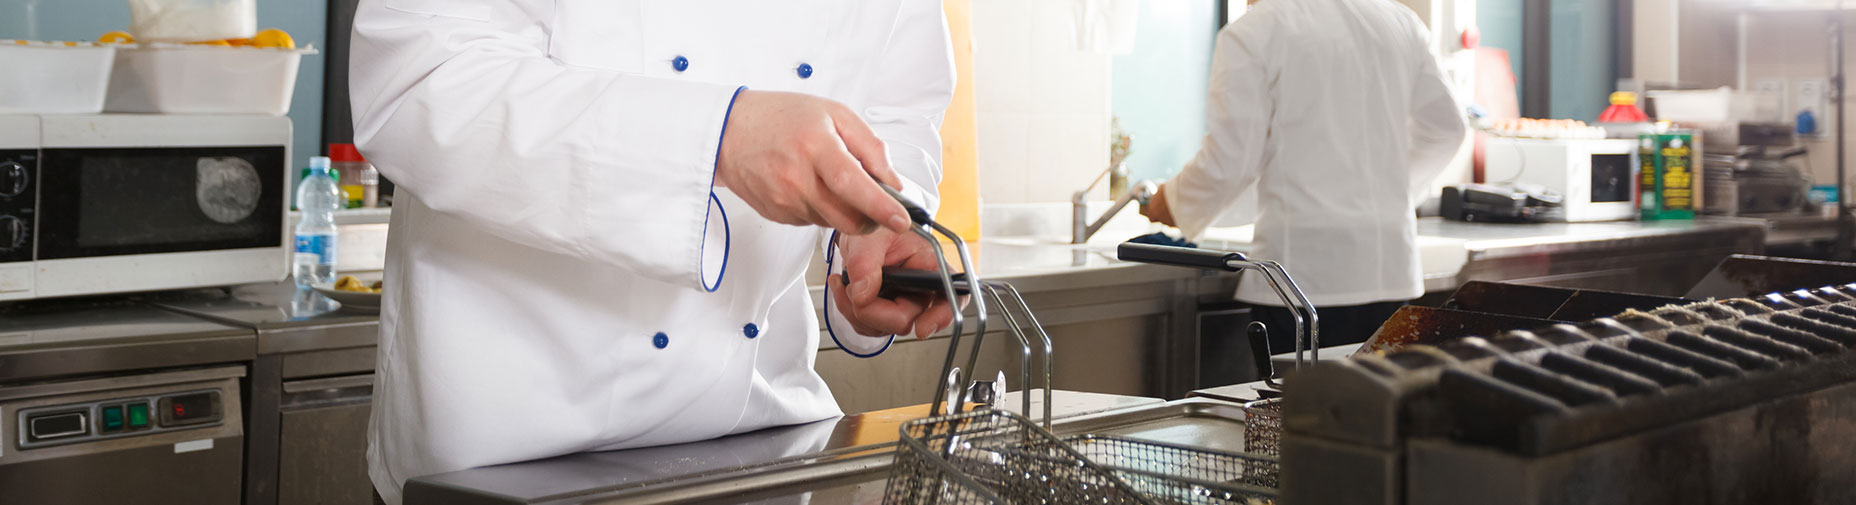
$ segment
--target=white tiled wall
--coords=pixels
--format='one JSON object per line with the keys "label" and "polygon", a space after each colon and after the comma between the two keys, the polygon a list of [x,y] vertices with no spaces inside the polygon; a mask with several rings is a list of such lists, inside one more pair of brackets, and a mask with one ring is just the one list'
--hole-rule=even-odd
{"label": "white tiled wall", "polygon": [[[1693,87],[1733,86],[1737,85],[1736,50],[1739,10],[1734,9],[1736,0],[1638,0],[1634,61],[1636,77],[1654,81],[1677,81]],[[1749,89],[1762,81],[1783,81],[1787,97],[1783,117],[1769,119],[1790,122],[1801,107],[1791,99],[1800,81],[1828,81],[1828,21],[1834,14],[1827,12],[1765,12],[1749,15],[1746,62]],[[1801,137],[1800,141],[1811,153],[1801,161],[1817,184],[1835,183],[1835,144],[1832,135]],[[1835,118],[1826,109],[1817,116],[1819,127],[1829,133]],[[1679,33],[1668,31],[1665,20],[1672,15],[1680,17]],[[1849,163],[1856,167],[1856,141],[1847,146]],[[1846,52],[1846,66],[1856,71],[1856,56]],[[1856,12],[1845,12],[1845,21],[1856,27]],[[1670,61],[1670,54],[1679,54],[1678,61]]]}
{"label": "white tiled wall", "polygon": [[[1829,61],[1826,13],[1762,13],[1750,20],[1748,36],[1747,71],[1749,87],[1763,80],[1783,80],[1788,95],[1785,101],[1786,117],[1781,119],[1789,121],[1803,107],[1793,99],[1799,82],[1809,80],[1827,82]],[[1833,184],[1835,180],[1835,138],[1825,134],[1800,139],[1811,152],[1803,162],[1817,184]],[[1818,127],[1827,133],[1834,131],[1833,109],[1817,111]],[[1856,69],[1856,58],[1846,53],[1846,69]],[[1856,143],[1846,147],[1846,155],[1856,155]],[[1850,25],[1856,25],[1856,13],[1845,14]]]}
{"label": "white tiled wall", "polygon": [[[1110,54],[1077,50],[1074,32],[1074,1],[1036,0],[986,0],[973,3],[974,72],[977,107],[978,163],[981,197],[985,204],[1065,202],[1106,166],[1110,118]],[[1096,189],[1096,198],[1107,198],[1105,189]]]}

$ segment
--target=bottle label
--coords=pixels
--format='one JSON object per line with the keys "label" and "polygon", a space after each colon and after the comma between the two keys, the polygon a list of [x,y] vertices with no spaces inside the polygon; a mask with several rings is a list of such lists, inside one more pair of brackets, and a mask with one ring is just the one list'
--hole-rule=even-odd
{"label": "bottle label", "polygon": [[337,244],[336,237],[328,235],[296,235],[295,240],[295,262],[326,265],[335,265]]}

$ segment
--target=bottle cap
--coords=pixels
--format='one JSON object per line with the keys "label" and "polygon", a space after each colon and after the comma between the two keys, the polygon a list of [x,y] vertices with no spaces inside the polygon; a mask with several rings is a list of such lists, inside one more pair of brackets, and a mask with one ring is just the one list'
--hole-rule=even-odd
{"label": "bottle cap", "polygon": [[1635,105],[1637,102],[1637,93],[1626,91],[1617,91],[1610,95],[1609,100],[1611,105]]}
{"label": "bottle cap", "polygon": [[315,173],[323,173],[338,181],[339,181],[339,172],[332,170],[330,157],[310,157],[310,162],[308,167],[302,170],[300,178],[306,178]]}
{"label": "bottle cap", "polygon": [[365,162],[367,161],[353,144],[328,144],[329,157],[336,162]]}

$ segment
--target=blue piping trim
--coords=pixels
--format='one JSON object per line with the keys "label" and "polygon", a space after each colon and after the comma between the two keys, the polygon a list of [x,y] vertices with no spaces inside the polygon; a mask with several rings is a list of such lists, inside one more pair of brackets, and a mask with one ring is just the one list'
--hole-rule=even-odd
{"label": "blue piping trim", "polygon": [[[832,298],[830,294],[831,290],[831,283],[826,281],[824,289],[825,316],[824,321],[828,334],[839,349],[850,355],[860,358],[870,358],[882,354],[892,345],[895,339],[895,334],[889,335],[889,340],[885,342],[884,346],[876,351],[868,354],[860,354],[849,349],[843,345],[836,335],[831,324],[831,310]],[[833,264],[835,249],[838,237],[838,232],[834,230],[827,246],[827,273],[831,272]]]}
{"label": "blue piping trim", "polygon": [[[712,293],[718,290],[725,276],[732,239],[732,234],[728,222],[725,209],[721,204],[718,197],[711,191],[709,200],[715,204],[715,209],[720,213],[724,230],[724,255],[720,269],[713,285],[709,285],[705,279],[703,283],[705,291]],[[708,221],[705,216],[705,236]],[[701,247],[706,249],[706,238]]]}
{"label": "blue piping trim", "polygon": [[705,237],[699,246],[698,270],[699,282],[707,292],[713,293],[718,290],[726,274],[726,268],[731,247],[732,233],[729,227],[725,209],[714,192],[715,174],[719,159],[721,144],[721,139],[725,137],[728,117],[732,114],[732,107],[739,95],[746,87],[741,85],[733,93],[724,116],[724,122],[718,136],[718,142],[711,174],[711,188],[709,192],[709,200],[721,214],[722,222],[724,229],[724,255],[721,266],[714,284],[710,285],[703,276],[702,260],[707,257],[704,253],[707,244],[706,235],[709,223],[709,214],[706,210],[703,228]]}

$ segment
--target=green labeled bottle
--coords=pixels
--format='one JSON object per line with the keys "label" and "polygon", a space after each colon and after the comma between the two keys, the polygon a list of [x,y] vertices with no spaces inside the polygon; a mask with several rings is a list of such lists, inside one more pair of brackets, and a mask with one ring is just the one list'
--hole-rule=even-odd
{"label": "green labeled bottle", "polygon": [[1701,179],[1697,173],[1695,135],[1691,130],[1671,130],[1666,132],[1641,134],[1640,139],[1639,159],[1641,170],[1641,186],[1640,209],[1643,220],[1678,219],[1693,219],[1700,206],[1697,182]]}

